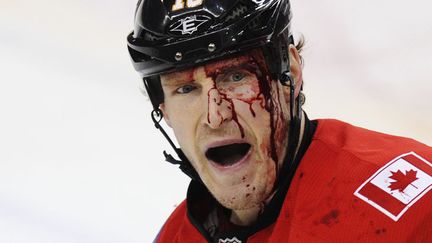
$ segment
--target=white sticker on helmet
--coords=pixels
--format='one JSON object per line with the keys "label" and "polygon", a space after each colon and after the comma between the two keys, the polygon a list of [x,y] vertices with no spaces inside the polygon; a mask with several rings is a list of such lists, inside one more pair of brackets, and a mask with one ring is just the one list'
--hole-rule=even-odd
{"label": "white sticker on helmet", "polygon": [[[191,8],[196,7],[202,5],[203,1],[204,0],[187,0],[186,2],[186,6],[187,8]],[[185,5],[184,0],[176,0],[172,7],[172,11],[177,11],[183,9],[184,9]]]}
{"label": "white sticker on helmet", "polygon": [[210,17],[202,15],[194,15],[181,19],[170,26],[170,32],[181,32],[182,35],[188,34],[192,34],[196,31],[198,30],[199,26],[210,20]]}

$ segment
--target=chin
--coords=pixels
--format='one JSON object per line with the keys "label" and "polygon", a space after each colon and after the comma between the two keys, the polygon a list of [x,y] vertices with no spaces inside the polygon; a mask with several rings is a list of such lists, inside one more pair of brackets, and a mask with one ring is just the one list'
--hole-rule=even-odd
{"label": "chin", "polygon": [[256,179],[259,181],[248,182],[244,182],[239,184],[231,185],[227,185],[223,187],[217,187],[213,185],[208,185],[207,187],[212,194],[220,204],[229,209],[234,210],[245,210],[259,207],[263,207],[269,199],[272,194],[274,180],[272,180],[273,176],[267,176],[267,173],[265,176],[261,175],[256,175]]}
{"label": "chin", "polygon": [[237,193],[239,192],[228,195],[224,195],[219,197],[215,196],[219,203],[225,207],[232,210],[245,210],[254,208],[261,207],[264,205],[270,193],[262,192],[249,193],[247,192],[243,192]]}

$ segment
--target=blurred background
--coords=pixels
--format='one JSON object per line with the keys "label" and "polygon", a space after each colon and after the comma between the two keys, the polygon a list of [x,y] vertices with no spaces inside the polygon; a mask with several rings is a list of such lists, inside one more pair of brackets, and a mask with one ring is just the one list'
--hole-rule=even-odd
{"label": "blurred background", "polygon": [[[126,47],[126,35],[133,29],[133,17],[136,0],[115,1],[111,0],[42,0],[36,1],[0,0],[0,243],[98,243],[151,242],[170,213],[185,196],[188,180],[176,167],[163,162],[162,151],[169,146],[151,123],[149,102],[139,91],[140,79],[131,66]],[[367,128],[417,139],[432,146],[432,46],[432,28],[431,1],[373,0],[354,1],[330,0],[292,0],[294,16],[293,25],[296,36],[301,33],[306,37],[304,78],[307,99],[305,109],[311,118],[336,118]]]}

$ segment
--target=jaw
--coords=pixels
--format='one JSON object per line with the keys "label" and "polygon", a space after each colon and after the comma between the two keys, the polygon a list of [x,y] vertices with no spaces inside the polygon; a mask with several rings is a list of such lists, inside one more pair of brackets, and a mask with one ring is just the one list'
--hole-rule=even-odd
{"label": "jaw", "polygon": [[221,165],[208,160],[202,161],[200,175],[204,183],[208,189],[219,202],[224,206],[232,210],[239,210],[241,211],[261,207],[270,195],[275,176],[275,163],[268,157],[263,159],[263,151],[257,150],[257,145],[252,145],[246,155],[238,162],[232,165]]}

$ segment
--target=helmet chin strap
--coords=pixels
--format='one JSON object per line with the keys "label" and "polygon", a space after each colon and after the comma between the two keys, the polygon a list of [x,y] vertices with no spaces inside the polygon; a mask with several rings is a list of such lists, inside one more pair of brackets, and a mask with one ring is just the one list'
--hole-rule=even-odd
{"label": "helmet chin strap", "polygon": [[288,144],[285,157],[281,167],[276,166],[279,170],[277,172],[277,178],[273,187],[274,191],[278,190],[282,185],[285,178],[292,178],[295,172],[294,163],[296,157],[297,149],[299,144],[301,127],[302,113],[300,98],[300,94],[296,99],[295,96],[296,84],[294,79],[289,71],[286,71],[281,74],[279,81],[285,86],[288,86],[290,89],[290,115]]}
{"label": "helmet chin strap", "polygon": [[[287,40],[283,38],[280,38],[277,47],[281,56],[280,55],[279,70],[279,80],[283,86],[289,87],[290,95],[289,106],[290,104],[290,110],[289,114],[290,116],[288,136],[288,144],[287,146],[284,160],[281,166],[277,164],[276,169],[277,169],[276,174],[277,178],[273,187],[274,191],[278,190],[283,184],[285,178],[292,178],[295,171],[295,165],[294,163],[300,139],[302,112],[300,98],[300,94],[295,98],[295,93],[297,84],[290,71],[289,48],[289,44],[294,44],[294,40],[292,35],[290,35]],[[301,91],[302,87],[300,87]],[[279,163],[279,161],[275,162]]]}
{"label": "helmet chin strap", "polygon": [[175,165],[179,165],[179,168],[187,175],[192,179],[197,181],[203,183],[201,179],[196,171],[192,166],[190,162],[184,154],[182,150],[176,147],[175,145],[163,128],[160,123],[163,117],[163,113],[162,112],[159,108],[155,108],[151,113],[151,117],[153,121],[155,126],[163,135],[169,143],[176,153],[180,160],[175,159],[171,154],[169,154],[165,151],[163,151],[164,157],[165,155],[165,160],[170,163]]}

